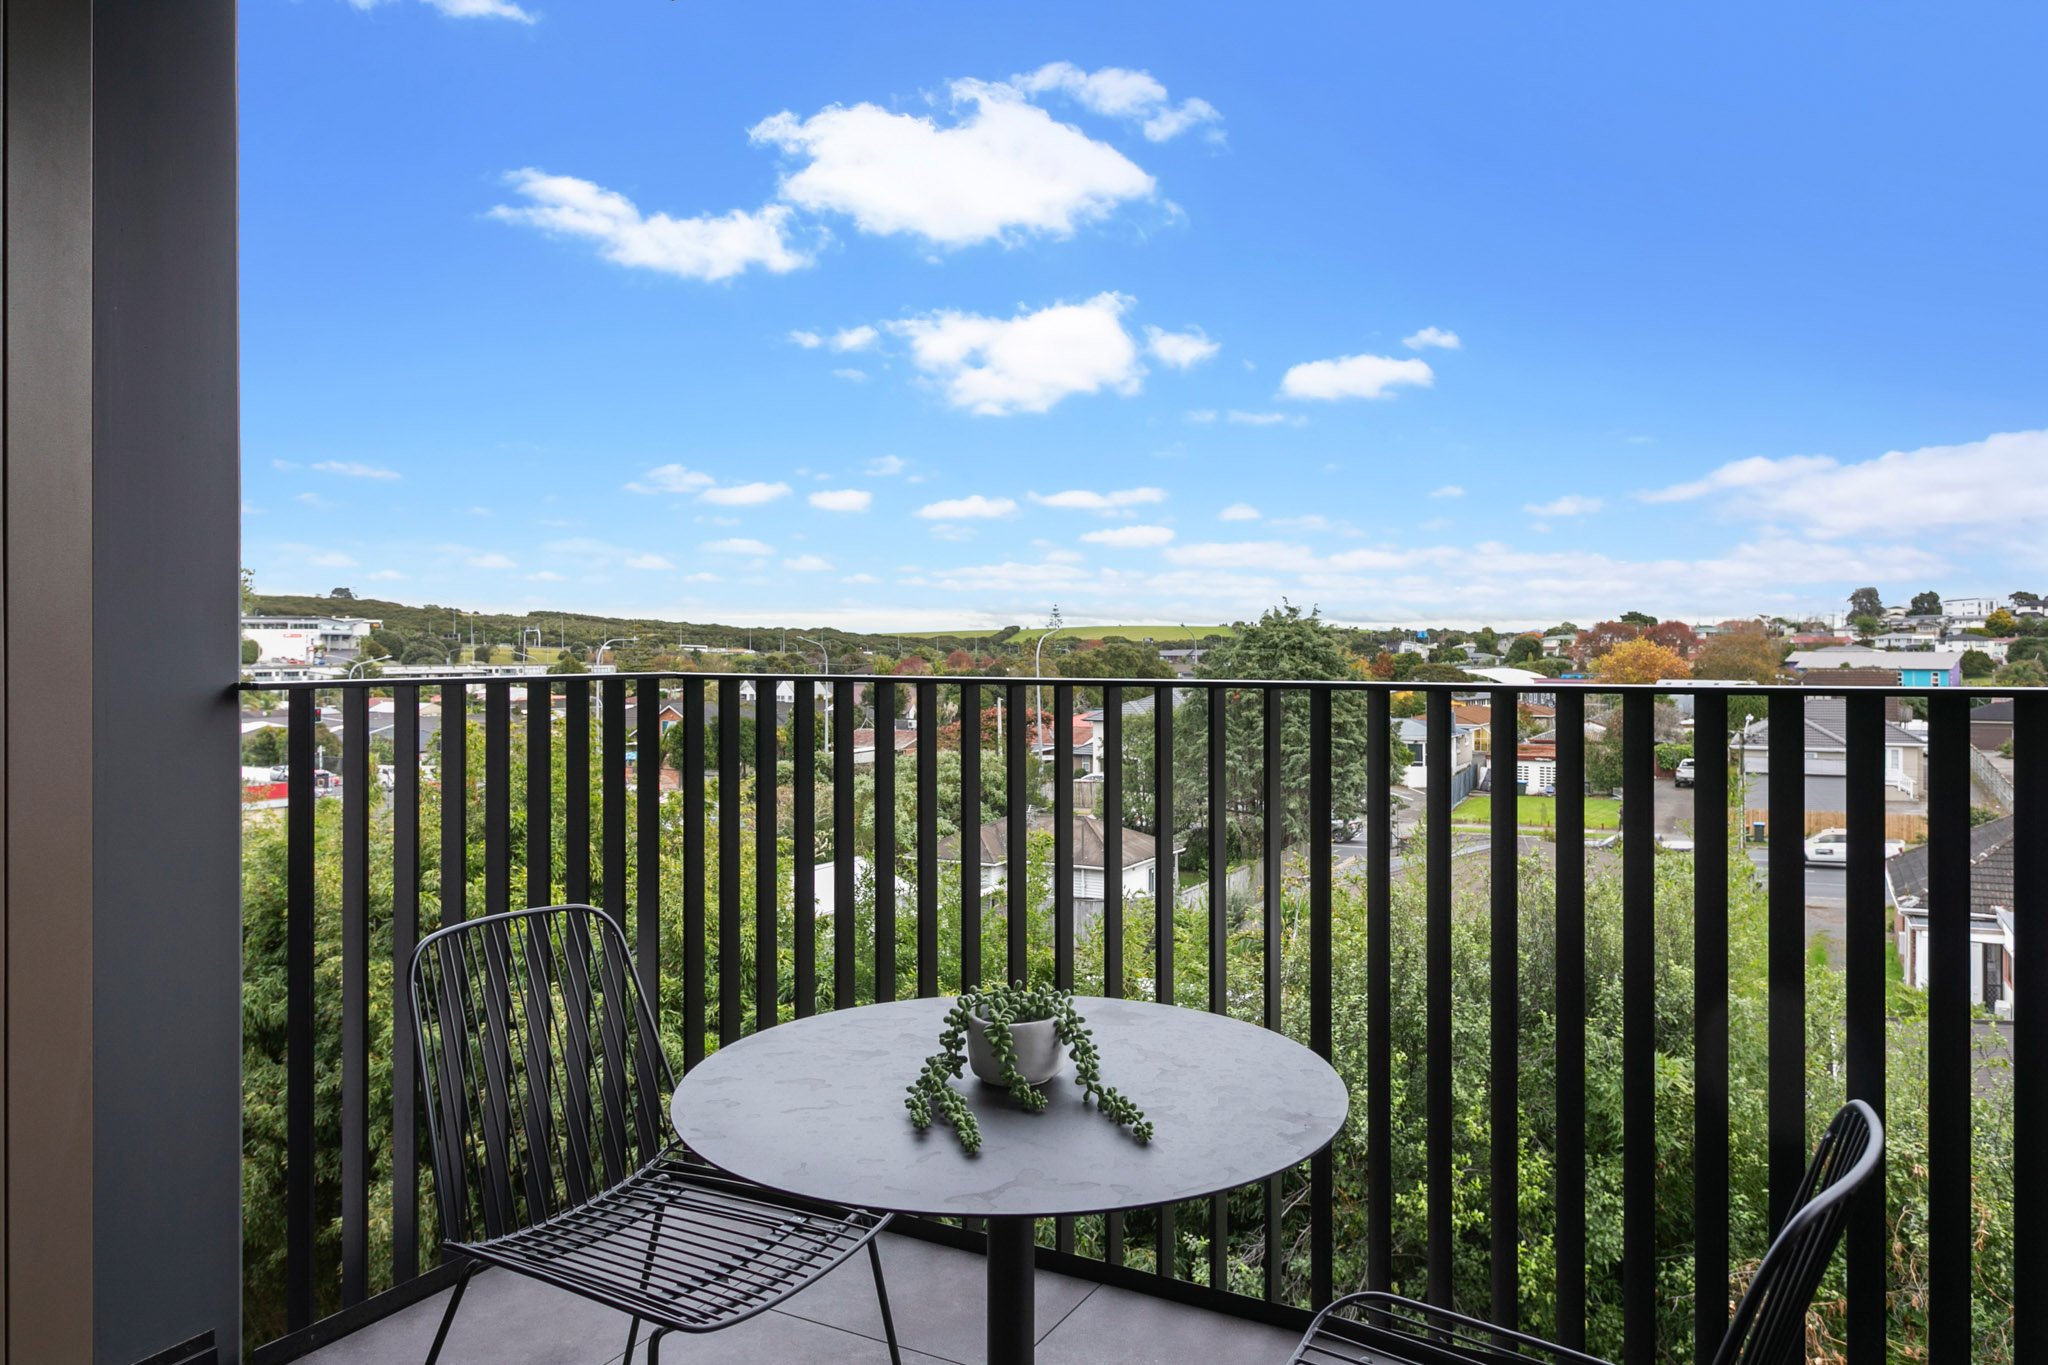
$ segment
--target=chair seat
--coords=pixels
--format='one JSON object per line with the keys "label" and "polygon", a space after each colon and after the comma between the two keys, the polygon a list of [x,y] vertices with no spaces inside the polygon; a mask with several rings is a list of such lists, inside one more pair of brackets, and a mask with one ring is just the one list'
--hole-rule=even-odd
{"label": "chair seat", "polygon": [[620,1184],[589,1201],[515,1232],[482,1242],[447,1244],[461,1254],[550,1283],[664,1327],[687,1332],[713,1331],[764,1310],[832,1270],[888,1222],[887,1216],[784,1196],[725,1176],[673,1145]]}

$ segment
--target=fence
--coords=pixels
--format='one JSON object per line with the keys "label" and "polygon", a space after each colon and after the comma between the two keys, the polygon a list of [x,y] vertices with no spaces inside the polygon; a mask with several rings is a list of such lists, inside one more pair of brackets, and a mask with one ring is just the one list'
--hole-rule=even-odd
{"label": "fence", "polygon": [[[1031,796],[1023,728],[978,725],[995,700],[1021,715],[1031,681],[833,679],[831,758],[818,755],[817,713],[801,705],[742,750],[740,677],[524,678],[530,716],[551,715],[549,688],[566,697],[560,721],[516,724],[508,682],[448,683],[433,783],[421,783],[420,681],[395,684],[394,777],[388,800],[371,778],[367,682],[289,686],[289,776],[280,868],[251,855],[249,935],[275,896],[282,921],[282,1311],[256,1362],[279,1362],[444,1284],[423,1210],[418,1082],[404,972],[423,925],[559,899],[597,902],[629,924],[641,974],[685,1068],[720,1042],[812,1012],[1045,970],[1058,985],[1114,996],[1136,993],[1290,1029],[1357,1079],[1340,1189],[1334,1150],[1297,1171],[1204,1204],[1057,1222],[1040,1264],[1223,1311],[1290,1324],[1354,1283],[1454,1299],[1506,1325],[1541,1319],[1568,1346],[1614,1317],[1623,1359],[1648,1363],[1679,1314],[1703,1363],[1719,1342],[1737,1280],[1730,1103],[1752,1103],[1730,1055],[1731,970],[1761,972],[1768,982],[1762,1130],[1769,1227],[1784,1218],[1817,1119],[1810,1100],[1802,847],[1782,840],[1767,855],[1767,960],[1731,960],[1727,766],[1698,766],[1694,856],[1659,853],[1654,836],[1653,705],[1673,686],[1618,690],[1626,797],[1619,852],[1584,850],[1585,692],[1560,689],[1556,864],[1534,873],[1518,860],[1515,802],[1496,800],[1483,896],[1454,908],[1450,686],[1429,685],[1425,833],[1397,860],[1389,822],[1390,684],[1196,681],[1103,683],[1104,809],[1159,832],[1201,827],[1210,842],[1202,903],[1177,913],[1171,857],[1155,898],[1122,887],[1122,819],[1109,818],[1102,931],[1077,944],[1072,871],[1072,682],[1047,679],[1056,729],[1051,848],[1008,821],[1007,888],[1050,870],[1049,915],[1012,914],[937,860],[941,821],[965,832]],[[1932,692],[1929,815],[1933,987],[1928,998],[1924,1206],[1912,1237],[1928,1359],[1972,1359],[1973,1242],[1967,697]],[[1888,1047],[1882,869],[1884,688],[1849,693],[1845,1092],[1884,1107]],[[1673,1193],[1657,1122],[1661,1083],[1659,884],[1690,895],[1691,1113],[1678,1143],[1690,1182]],[[2048,908],[2048,693],[2017,699],[2017,900]],[[1849,1229],[1843,1318],[1849,1360],[1876,1364],[1885,1349],[1890,1231],[1873,1200]],[[2012,1046],[2015,1141],[2048,1139],[2048,1012],[2021,1013]],[[2048,1170],[2021,1162],[2011,1171],[2014,1283],[2048,1284]],[[681,790],[663,799],[651,760],[627,783],[628,703],[651,721],[667,692],[681,694]],[[1771,809],[1803,821],[1799,711],[1808,689],[1771,689]],[[915,692],[917,743],[853,768],[856,684],[888,716],[901,686]],[[1619,881],[1618,1020],[1604,1034],[1608,981],[1589,979],[1589,885]],[[342,796],[316,804],[317,691],[340,695]],[[1332,813],[1366,818],[1364,889],[1333,884]],[[1618,1147],[1619,1249],[1588,1194],[1590,1145]],[[1233,923],[1226,879],[1234,845],[1251,847],[1261,873],[1256,908]],[[1591,1128],[1607,1092],[1589,1084],[1589,1062],[1618,1055],[1618,1132]],[[1689,1248],[1659,1269],[1659,1207],[1690,1220]],[[1523,1227],[1525,1163],[1555,1200],[1554,1224]],[[1697,734],[1727,733],[1727,689],[1697,691]],[[1556,1029],[1542,1056],[1523,1050],[1531,989]],[[1488,1141],[1464,1162],[1458,1105],[1483,1114]],[[1486,982],[1454,978],[1455,953],[1483,945]],[[1412,903],[1421,946],[1397,973],[1394,953]],[[1396,1100],[1395,1025],[1418,1027]],[[1362,1023],[1335,996],[1338,975],[1363,984]],[[1518,693],[1499,688],[1490,701],[1512,734]],[[1396,989],[1413,992],[1420,1021],[1392,1014]],[[1157,692],[1151,715],[1126,716],[1124,699]],[[1554,1268],[1554,1282],[1522,1283],[1532,1257]],[[2029,979],[2048,951],[2020,950],[2017,973]],[[924,1227],[926,1235],[972,1244],[973,1229]],[[1403,1200],[1418,1218],[1396,1260]],[[816,913],[824,868],[838,914]],[[2016,1330],[2048,1333],[2031,1301]],[[319,1060],[333,1056],[339,1087],[325,1092]]]}
{"label": "fence", "polygon": [[[1883,819],[1883,839],[1913,844],[1923,842],[1928,838],[1929,817],[1923,814],[1885,812]],[[1801,824],[1805,838],[1830,829],[1848,829],[1848,812],[1807,810],[1802,813]],[[1751,808],[1746,811],[1747,829],[1753,830],[1760,825],[1764,827],[1766,836],[1770,834],[1770,810]]]}

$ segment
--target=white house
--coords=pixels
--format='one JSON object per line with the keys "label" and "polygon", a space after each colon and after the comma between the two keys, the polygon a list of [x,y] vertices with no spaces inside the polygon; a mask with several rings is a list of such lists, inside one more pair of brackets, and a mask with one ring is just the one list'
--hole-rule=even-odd
{"label": "white house", "polygon": [[[2007,1018],[2014,1009],[2014,821],[2008,816],[1974,828],[1970,838],[1970,951],[1967,960],[1969,998]],[[1894,908],[1896,944],[1906,982],[1923,990],[1929,985],[1930,898],[1928,845],[1922,844],[1886,861],[1888,899]]]}
{"label": "white house", "polygon": [[[1427,780],[1428,725],[1421,717],[1405,717],[1395,720],[1396,737],[1410,749],[1412,760],[1403,777],[1403,785],[1418,790],[1425,788]],[[1476,760],[1477,733],[1474,727],[1453,722],[1451,728],[1450,770],[1452,774],[1454,793],[1458,796],[1469,790],[1477,774],[1468,774]]]}
{"label": "white house", "polygon": [[[1803,772],[1808,779],[1847,777],[1846,699],[1830,695],[1806,695],[1804,701]],[[1927,738],[1889,720],[1884,727],[1885,762],[1883,771],[1886,788],[1906,801],[1917,800],[1924,791]],[[1769,722],[1763,721],[1752,725],[1739,736],[1736,743],[1744,779],[1769,774]]]}
{"label": "white house", "polygon": [[1953,618],[1966,617],[1982,618],[2007,605],[2007,599],[1987,596],[1942,599],[1943,615]]}

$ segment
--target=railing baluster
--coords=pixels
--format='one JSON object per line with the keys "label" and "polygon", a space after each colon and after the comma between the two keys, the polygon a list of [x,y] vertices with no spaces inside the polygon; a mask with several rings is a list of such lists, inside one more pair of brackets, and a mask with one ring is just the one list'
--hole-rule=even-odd
{"label": "railing baluster", "polygon": [[[2037,1002],[2030,1007],[2022,997],[2038,989],[2048,1001],[2048,937],[2039,908],[2048,905],[2048,693],[2035,692],[2014,697],[2014,905],[2034,907],[2032,915],[2015,915],[2013,1062],[2014,1084],[2014,1152],[2039,1153],[2048,1142],[2048,1009]],[[2036,1363],[2048,1354],[2048,1309],[2026,1292],[2048,1283],[2048,1239],[2038,1234],[2048,1223],[2048,1179],[2034,1162],[2022,1159],[2014,1167],[2013,1228],[2033,1230],[2034,1236],[2015,1236],[2013,1285],[2019,1357]]]}
{"label": "railing baluster", "polygon": [[662,1014],[661,972],[660,899],[660,836],[662,751],[660,717],[662,703],[659,679],[645,676],[638,680],[634,748],[636,764],[635,935],[635,956],[641,991],[658,1029]]}
{"label": "railing baluster", "polygon": [[552,738],[552,694],[550,685],[543,679],[529,679],[525,712],[527,748],[526,767],[526,905],[545,906],[553,903],[551,742]]}
{"label": "railing baluster", "polygon": [[[1228,1013],[1226,970],[1228,926],[1228,875],[1226,802],[1228,689],[1220,685],[1207,689],[1208,708],[1206,818],[1208,829],[1208,1010],[1213,1013]],[[1227,1195],[1217,1194],[1209,1199],[1208,1274],[1211,1287],[1228,1288],[1227,1259],[1229,1228]]]}
{"label": "railing baluster", "polygon": [[[1332,690],[1326,686],[1310,690],[1309,873],[1309,932],[1310,1048],[1327,1061],[1333,1056],[1333,1011],[1331,997],[1333,970],[1332,901]],[[1332,1152],[1328,1148],[1311,1158],[1311,1308],[1320,1309],[1332,1301],[1334,1279],[1334,1169]]]}
{"label": "railing baluster", "polygon": [[485,836],[486,914],[497,914],[510,910],[510,729],[509,684],[501,679],[485,683]]}
{"label": "railing baluster", "polygon": [[1730,847],[1728,837],[1728,706],[1725,692],[1707,690],[1694,694],[1694,1053],[1695,1088],[1693,1149],[1694,1207],[1695,1354],[1697,1365],[1711,1365],[1729,1323],[1729,1105],[1728,904]]}
{"label": "railing baluster", "polygon": [[[1075,871],[1073,788],[1073,689],[1070,683],[1055,683],[1052,727],[1054,806],[1053,926],[1054,987],[1071,991],[1074,985],[1074,903],[1073,886]],[[1070,1254],[1074,1247],[1075,1223],[1072,1217],[1060,1217],[1055,1223],[1055,1250]],[[1045,732],[1041,718],[1033,726],[1042,742]]]}
{"label": "railing baluster", "polygon": [[[1110,998],[1121,998],[1124,992],[1123,839],[1124,828],[1122,723],[1123,689],[1114,684],[1103,687],[1102,726],[1096,750],[1103,778],[1104,808],[1103,994]],[[1104,1260],[1113,1267],[1125,1264],[1125,1216],[1120,1210],[1107,1214],[1104,1225]]]}
{"label": "railing baluster", "polygon": [[743,1031],[741,835],[741,678],[727,677],[719,681],[719,738],[717,755],[719,778],[719,922],[718,945],[719,983],[719,1045],[736,1041]]}
{"label": "railing baluster", "polygon": [[1623,760],[1622,864],[1623,996],[1622,1080],[1623,1120],[1623,1286],[1624,1358],[1631,1362],[1652,1360],[1655,1355],[1656,1301],[1656,1172],[1655,1109],[1656,939],[1655,930],[1654,693],[1632,690],[1622,698]]}
{"label": "railing baluster", "polygon": [[[1174,845],[1173,721],[1175,690],[1171,685],[1155,688],[1154,727],[1155,827],[1159,842],[1157,846],[1155,910],[1156,959],[1156,1000],[1168,1004],[1178,1003],[1175,988],[1175,931],[1178,861]],[[1162,1205],[1156,1209],[1158,1272],[1171,1279],[1177,1276],[1177,1250],[1176,1211],[1172,1205]]]}
{"label": "railing baluster", "polygon": [[1554,694],[1557,738],[1555,908],[1558,966],[1555,987],[1557,1097],[1555,1198],[1556,1209],[1557,1342],[1575,1350],[1584,1350],[1586,1311],[1585,1021],[1587,1000],[1585,962],[1585,728],[1584,693],[1567,685]]}
{"label": "railing baluster", "polygon": [[314,985],[315,967],[315,735],[318,696],[309,688],[290,692],[287,735],[288,772],[287,805],[287,1322],[292,1331],[311,1323],[314,1309],[315,1199]]}
{"label": "railing baluster", "polygon": [[341,1305],[347,1308],[361,1302],[368,1292],[369,1172],[368,1108],[369,1088],[368,1024],[369,970],[369,822],[372,788],[368,743],[368,687],[354,687],[342,691],[343,885],[341,903],[342,976],[341,991],[342,1110],[341,1115]]}
{"label": "railing baluster", "polygon": [[[755,973],[756,1030],[765,1030],[779,1021],[778,916],[777,822],[778,818],[777,679],[766,675],[759,680],[756,707],[755,848],[755,890],[756,914]],[[798,689],[792,679],[792,698]]]}
{"label": "railing baluster", "polygon": [[467,720],[468,696],[466,686],[460,683],[443,684],[440,725],[441,857],[440,861],[441,927],[461,923],[466,917],[468,862],[467,820],[469,796]]}
{"label": "railing baluster", "polygon": [[[937,812],[938,704],[937,683],[928,679],[916,683],[916,733],[915,775],[916,797],[917,993],[920,999],[936,997],[939,987],[937,972],[939,951],[937,934],[939,871],[937,861]],[[968,841],[962,836],[963,853]]]}
{"label": "railing baluster", "polygon": [[1027,753],[1037,721],[1035,712],[1026,711],[1027,689],[1020,683],[1006,687],[1009,726],[1005,736],[1005,766],[1006,854],[1004,908],[1006,948],[1006,981],[1022,982],[1028,974],[1028,819],[1029,803]]}
{"label": "railing baluster", "polygon": [[588,904],[591,898],[589,806],[590,790],[590,683],[578,678],[565,684],[565,895],[569,903]]}
{"label": "railing baluster", "polygon": [[1972,1103],[1973,1067],[1969,991],[1971,939],[1970,781],[1968,700],[1962,693],[1935,693],[1928,702],[1928,881],[1927,1246],[1928,1358],[1939,1363],[1972,1359]]}
{"label": "railing baluster", "polygon": [[1393,1198],[1392,1149],[1392,994],[1391,883],[1392,879],[1391,692],[1376,687],[1367,693],[1368,759],[1367,796],[1368,849],[1367,854],[1367,1163],[1367,1288],[1387,1293],[1392,1290]]}
{"label": "railing baluster", "polygon": [[[834,901],[834,1010],[857,1007],[856,876],[856,816],[854,758],[855,707],[852,682],[842,681],[833,684],[833,715]],[[809,755],[798,757],[799,764],[811,760]]]}
{"label": "railing baluster", "polygon": [[1450,827],[1452,718],[1448,691],[1433,689],[1427,694],[1425,729],[1426,884],[1426,1096],[1427,1302],[1446,1309],[1452,1305],[1454,1141],[1453,1121],[1452,848]]}
{"label": "railing baluster", "polygon": [[1768,857],[1768,1189],[1769,1229],[1773,1235],[1782,1225],[1806,1165],[1804,931],[1805,911],[1804,694],[1796,689],[1774,691],[1768,702],[1768,795],[1770,843]]}
{"label": "railing baluster", "polygon": [[983,878],[981,840],[981,714],[980,685],[974,682],[963,682],[959,687],[960,733],[961,813],[959,838],[961,897],[960,991],[982,983],[981,942],[981,886]]}
{"label": "railing baluster", "polygon": [[897,999],[896,846],[895,807],[895,720],[896,688],[894,682],[884,681],[875,684],[873,711],[873,800],[874,850],[872,863],[875,951],[875,998],[879,1003]]}
{"label": "railing baluster", "polygon": [[1492,795],[1489,861],[1490,901],[1489,1099],[1490,1317],[1497,1325],[1518,1327],[1520,1241],[1518,1167],[1519,1149],[1519,804],[1517,781],[1519,697],[1512,689],[1496,689],[1490,697],[1490,786]]}
{"label": "railing baluster", "polygon": [[625,777],[625,689],[623,680],[607,679],[599,683],[602,717],[600,775],[601,785],[601,841],[603,906],[621,925],[626,922],[627,896],[626,786]]}
{"label": "railing baluster", "polygon": [[[1282,1000],[1283,934],[1282,887],[1286,823],[1285,808],[1287,790],[1282,769],[1282,747],[1284,691],[1269,684],[1257,690],[1261,703],[1262,780],[1261,795],[1262,912],[1261,945],[1263,1027],[1276,1032],[1283,1030]],[[1267,1303],[1279,1302],[1281,1269],[1279,1248],[1282,1234],[1280,1211],[1283,1194],[1283,1175],[1276,1174],[1266,1181],[1262,1199],[1263,1274],[1262,1295]]]}
{"label": "railing baluster", "polygon": [[[1886,938],[1890,916],[1885,893],[1884,850],[1885,819],[1884,745],[1886,697],[1867,691],[1850,693],[1845,701],[1846,786],[1845,947],[1847,1059],[1846,1096],[1870,1102],[1882,1122],[1885,1116],[1885,1002]],[[1885,1199],[1860,1199],[1850,1215],[1846,1248],[1848,1357],[1857,1364],[1881,1362],[1885,1352],[1884,1283],[1886,1252]],[[1875,1188],[1884,1189],[1881,1170]]]}
{"label": "railing baluster", "polygon": [[815,699],[807,682],[791,713],[791,745],[793,752],[793,967],[794,1013],[799,1018],[811,1016],[816,1010],[816,824],[815,761],[811,761],[817,744]]}
{"label": "railing baluster", "polygon": [[412,956],[418,940],[420,873],[419,815],[420,767],[419,687],[415,684],[398,684],[394,689],[393,867],[392,1012],[392,1133],[393,1283],[401,1286],[418,1274],[418,1110],[419,1084],[415,1018],[409,976]]}
{"label": "railing baluster", "polygon": [[707,1007],[706,898],[706,803],[704,743],[705,709],[705,682],[700,678],[685,679],[682,689],[684,769],[680,780],[684,806],[684,1069],[694,1068],[704,1055]]}

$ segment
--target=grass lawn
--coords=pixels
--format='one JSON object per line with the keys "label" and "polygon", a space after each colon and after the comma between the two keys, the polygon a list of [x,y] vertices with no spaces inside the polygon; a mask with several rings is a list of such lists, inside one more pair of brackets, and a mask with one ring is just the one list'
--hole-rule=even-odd
{"label": "grass lawn", "polygon": [[[1556,823],[1556,799],[1539,796],[1522,796],[1517,799],[1517,823],[1521,826],[1553,827]],[[1587,797],[1584,802],[1586,829],[1613,830],[1619,828],[1621,802],[1610,798]],[[1469,798],[1453,811],[1454,823],[1488,825],[1491,819],[1491,795],[1481,794]]]}
{"label": "grass lawn", "polygon": [[[1113,636],[1120,636],[1133,641],[1151,640],[1161,644],[1198,640],[1211,635],[1229,636],[1233,634],[1229,627],[1220,625],[1212,626],[1113,625],[1109,626],[1073,626],[1064,628],[1053,635],[1053,639],[1098,639]],[[984,639],[996,633],[993,628],[891,633],[905,639],[928,639],[946,637],[965,639]],[[1035,643],[1042,631],[1027,627],[1015,638]]]}

